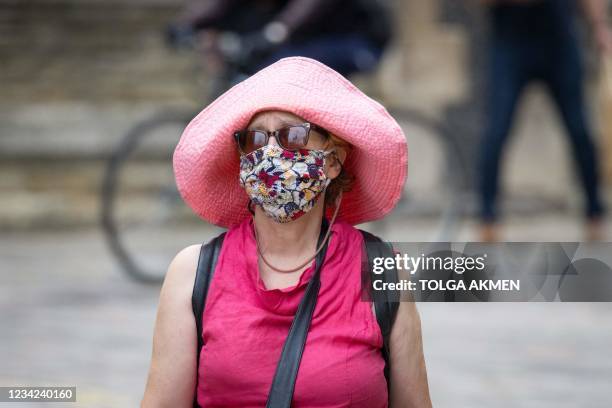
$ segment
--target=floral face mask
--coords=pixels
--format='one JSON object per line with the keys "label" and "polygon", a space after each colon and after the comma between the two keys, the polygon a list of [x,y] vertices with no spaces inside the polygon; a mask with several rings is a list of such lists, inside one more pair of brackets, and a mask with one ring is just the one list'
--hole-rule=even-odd
{"label": "floral face mask", "polygon": [[282,223],[286,223],[296,219],[312,209],[318,198],[331,181],[325,174],[323,170],[326,157],[330,155],[333,151],[313,150],[302,149],[295,151],[285,150],[275,145],[266,145],[246,155],[241,156],[240,163],[240,183],[254,203],[261,206],[265,213],[276,221]]}

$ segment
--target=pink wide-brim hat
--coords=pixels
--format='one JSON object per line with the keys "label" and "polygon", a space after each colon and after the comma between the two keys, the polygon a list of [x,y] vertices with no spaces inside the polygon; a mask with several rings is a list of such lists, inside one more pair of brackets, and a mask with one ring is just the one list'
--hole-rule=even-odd
{"label": "pink wide-brim hat", "polygon": [[407,145],[405,135],[398,124],[382,105],[367,96],[337,72],[316,60],[303,57],[289,57],[278,61],[231,88],[199,113],[186,127],[174,152],[173,163],[177,186],[183,199],[200,217],[218,226],[230,228],[250,216],[247,206],[249,197],[239,183],[239,157],[233,134],[237,130],[245,128],[256,113],[271,110],[287,111],[322,127],[351,144],[353,148],[343,166],[354,178],[352,190],[344,193],[337,218],[354,225],[382,218],[394,208],[401,196],[407,172]]}

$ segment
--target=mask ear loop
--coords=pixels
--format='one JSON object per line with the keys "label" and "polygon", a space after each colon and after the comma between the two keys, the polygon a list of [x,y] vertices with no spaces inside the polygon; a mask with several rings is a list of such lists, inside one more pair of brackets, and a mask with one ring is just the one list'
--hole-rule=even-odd
{"label": "mask ear loop", "polygon": [[339,211],[340,206],[342,199],[342,192],[341,190],[338,197],[336,200],[334,214],[333,212],[332,218],[330,221],[330,223],[328,231],[331,230],[331,227],[333,224]]}
{"label": "mask ear loop", "polygon": [[254,216],[255,216],[255,212],[253,208],[252,209],[253,202],[250,198],[249,201],[247,203],[247,207],[250,213]]}
{"label": "mask ear loop", "polygon": [[344,170],[343,164],[338,155],[336,149],[330,151],[329,156],[331,156],[333,155],[336,161],[340,166],[340,172],[341,174]]}
{"label": "mask ear loop", "polygon": [[[338,156],[338,152],[336,150],[332,150],[330,154],[328,155],[332,156],[333,155],[336,160],[336,161],[340,166],[340,171],[337,176],[340,176],[344,170],[344,166],[340,160]],[[336,217],[337,212],[338,214],[338,208],[340,208],[340,204],[342,201],[342,191],[340,191],[340,193],[336,199],[336,209],[334,210],[334,214],[332,218],[332,222]],[[325,188],[325,190],[327,190],[328,184]],[[330,222],[330,226],[331,228],[331,224]]]}
{"label": "mask ear loop", "polygon": [[344,171],[343,163],[342,162],[338,156],[337,151],[335,150],[331,152],[334,156],[337,162],[340,166],[340,170],[341,168],[339,175]]}
{"label": "mask ear loop", "polygon": [[[341,190],[336,200],[334,213],[330,222],[330,225],[328,231],[331,230],[331,226],[336,218],[342,198],[342,192]],[[335,149],[331,151],[330,156],[333,155],[336,161],[340,166],[340,171],[338,175],[339,176],[344,170],[343,164],[341,160],[339,158],[337,154],[337,149],[336,151]],[[327,189],[329,185],[325,187],[325,191]]]}

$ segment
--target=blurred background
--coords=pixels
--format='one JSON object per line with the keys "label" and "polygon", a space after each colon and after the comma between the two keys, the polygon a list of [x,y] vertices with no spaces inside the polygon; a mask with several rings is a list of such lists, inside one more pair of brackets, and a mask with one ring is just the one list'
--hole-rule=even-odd
{"label": "blurred background", "polygon": [[[144,391],[161,277],[173,256],[184,246],[206,241],[221,230],[195,217],[178,197],[173,182],[171,154],[186,123],[227,85],[237,78],[245,55],[240,55],[240,36],[187,32],[177,21],[186,3],[179,0],[0,0],[0,385],[77,385],[77,407],[137,406]],[[506,72],[490,79],[492,51],[504,37],[502,11],[491,12],[488,6],[476,0],[395,0],[389,3],[394,33],[379,62],[349,77],[363,90],[386,106],[405,130],[409,148],[408,179],[401,202],[388,218],[361,226],[391,241],[476,240],[492,237],[509,241],[581,241],[589,237],[609,241],[612,225],[593,211],[595,226],[585,223],[582,184],[572,157],[572,146],[583,152],[584,142],[572,145],[549,90],[542,81],[525,82],[500,159],[499,216],[494,236],[483,228],[481,212],[483,146],[487,138],[505,137],[490,130],[492,90],[510,75]],[[420,304],[432,399],[436,407],[608,407],[612,372],[610,304],[537,304]],[[593,15],[577,12],[571,18],[584,76],[570,73],[561,82],[583,84],[585,116],[599,163],[599,197],[604,206],[610,199],[612,176],[612,79],[605,35],[592,30]],[[608,21],[605,9],[599,19]]]}

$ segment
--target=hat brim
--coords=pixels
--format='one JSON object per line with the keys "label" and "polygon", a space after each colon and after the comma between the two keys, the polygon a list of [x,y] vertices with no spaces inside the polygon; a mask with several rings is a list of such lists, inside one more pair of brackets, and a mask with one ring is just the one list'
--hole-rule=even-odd
{"label": "hat brim", "polygon": [[290,112],[324,128],[352,145],[352,151],[343,166],[355,179],[350,191],[344,193],[338,217],[353,225],[382,218],[394,208],[401,196],[407,172],[407,144],[403,131],[382,105],[370,98],[337,72],[317,61],[302,57],[290,57],[278,61],[231,88],[203,110],[188,124],[174,152],[173,164],[177,186],[182,198],[200,217],[218,226],[229,228],[237,224],[250,214],[247,207],[248,196],[239,184],[239,157],[233,136],[234,131],[245,128],[254,114],[262,111],[277,110]]}

